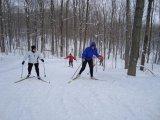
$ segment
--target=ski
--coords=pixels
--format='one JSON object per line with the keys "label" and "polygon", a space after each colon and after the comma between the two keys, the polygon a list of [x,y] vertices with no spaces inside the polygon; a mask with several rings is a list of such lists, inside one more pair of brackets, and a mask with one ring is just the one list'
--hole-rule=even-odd
{"label": "ski", "polygon": [[74,81],[80,77],[76,77],[71,80],[67,82],[70,83]]}
{"label": "ski", "polygon": [[[76,77],[71,80],[67,82],[70,83],[74,81],[80,77]],[[98,80],[100,79],[94,78],[89,78],[92,80]]]}
{"label": "ski", "polygon": [[[22,79],[15,82],[13,83],[18,83],[30,78],[35,78],[35,76],[31,76],[33,77],[27,77]],[[43,82],[51,84],[50,83],[50,81],[46,81],[41,78],[36,78],[39,80]]]}
{"label": "ski", "polygon": [[92,80],[98,80],[100,79],[94,78],[89,78]]}
{"label": "ski", "polygon": [[41,78],[36,78],[39,80],[46,83],[50,84],[50,81],[46,81]]}
{"label": "ski", "polygon": [[33,77],[27,77],[19,80],[13,83],[18,83],[27,79],[35,77],[36,76],[31,76]]}

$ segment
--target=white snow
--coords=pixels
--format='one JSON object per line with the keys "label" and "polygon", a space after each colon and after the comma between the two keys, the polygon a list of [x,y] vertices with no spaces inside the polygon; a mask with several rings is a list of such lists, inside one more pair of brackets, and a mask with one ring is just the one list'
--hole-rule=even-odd
{"label": "white snow", "polygon": [[[102,68],[98,66],[97,73],[95,70],[95,77],[100,80],[90,80],[88,74],[88,67],[82,75],[81,78],[76,80],[69,84],[66,82],[70,81],[73,74],[82,61],[79,60],[73,64],[75,64],[74,68],[69,68],[66,60],[58,58],[49,59],[45,59],[46,63],[45,64],[47,77],[45,79],[43,76],[43,66],[40,62],[40,67],[41,75],[44,79],[51,82],[51,84],[44,83],[34,78],[29,79],[16,84],[14,82],[20,79],[21,71],[21,63],[23,57],[10,55],[6,56],[3,56],[0,62],[0,120],[160,120],[160,76],[159,74],[160,66],[156,65],[156,76],[152,76],[152,74],[148,73],[138,72],[136,77],[131,77],[126,75],[126,72],[121,64],[123,64],[120,60],[118,64],[116,69],[112,68],[111,60],[106,61],[107,66],[105,71],[102,71]],[[27,65],[25,62],[24,71],[24,76],[27,75]],[[35,75],[34,69],[32,74]]]}

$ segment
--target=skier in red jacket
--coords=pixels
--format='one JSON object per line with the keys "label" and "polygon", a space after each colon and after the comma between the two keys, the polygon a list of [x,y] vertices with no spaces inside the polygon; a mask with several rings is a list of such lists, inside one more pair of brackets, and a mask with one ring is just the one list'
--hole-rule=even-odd
{"label": "skier in red jacket", "polygon": [[99,64],[101,66],[103,66],[103,61],[104,59],[102,55],[100,55]]}
{"label": "skier in red jacket", "polygon": [[77,60],[76,59],[71,53],[64,59],[69,59],[69,67],[73,67],[73,60]]}

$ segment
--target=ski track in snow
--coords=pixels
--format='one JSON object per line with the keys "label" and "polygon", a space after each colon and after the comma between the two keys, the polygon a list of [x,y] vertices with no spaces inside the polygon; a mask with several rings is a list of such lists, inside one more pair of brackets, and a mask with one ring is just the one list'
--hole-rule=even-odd
{"label": "ski track in snow", "polygon": [[[6,64],[6,61],[0,61],[1,68],[0,69],[0,99],[0,120],[159,120],[160,116],[160,101],[159,103],[160,95],[159,89],[160,87],[160,77],[145,76],[141,74],[138,74],[138,77],[128,77],[125,72],[117,69],[112,69],[108,68],[105,72],[99,67],[98,72],[95,72],[95,76],[100,80],[90,80],[88,74],[88,67],[84,72],[81,78],[74,81],[69,84],[67,82],[71,80],[71,77],[80,63],[80,61],[76,62],[74,68],[67,67],[65,60],[56,58],[46,60],[46,69],[47,77],[43,79],[52,82],[47,84],[34,78],[27,79],[19,83],[14,84],[14,82],[20,79],[21,69],[21,63],[20,59],[16,59],[15,56],[7,59],[13,59],[12,64]],[[43,78],[43,67],[40,63],[40,69],[41,75]],[[27,73],[27,64],[24,67],[24,77]],[[34,67],[32,74],[35,75]]]}

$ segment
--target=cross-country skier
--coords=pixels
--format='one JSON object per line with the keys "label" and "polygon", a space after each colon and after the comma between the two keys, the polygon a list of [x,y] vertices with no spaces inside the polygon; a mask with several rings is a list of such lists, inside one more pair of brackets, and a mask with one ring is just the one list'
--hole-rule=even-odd
{"label": "cross-country skier", "polygon": [[71,53],[64,59],[69,59],[69,67],[73,67],[73,60],[77,60],[76,59]]}
{"label": "cross-country skier", "polygon": [[91,42],[90,47],[88,47],[83,51],[82,56],[82,65],[81,69],[79,73],[76,77],[76,78],[80,77],[81,74],[85,69],[87,62],[89,65],[90,71],[90,75],[91,79],[95,79],[93,76],[93,67],[94,69],[93,60],[93,56],[95,56],[99,59],[101,59],[100,55],[98,54],[95,42]]}
{"label": "cross-country skier", "polygon": [[22,65],[24,65],[26,59],[27,60],[28,58],[28,73],[27,77],[28,77],[31,75],[31,71],[34,64],[35,68],[38,80],[39,79],[41,79],[39,73],[39,61],[40,59],[43,63],[44,61],[44,60],[41,55],[41,54],[36,51],[36,46],[32,45],[34,46],[31,46],[31,51],[28,52],[25,56],[23,60]]}

